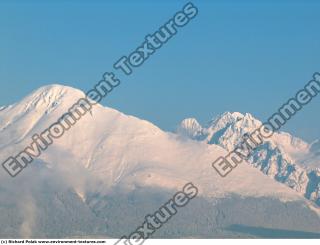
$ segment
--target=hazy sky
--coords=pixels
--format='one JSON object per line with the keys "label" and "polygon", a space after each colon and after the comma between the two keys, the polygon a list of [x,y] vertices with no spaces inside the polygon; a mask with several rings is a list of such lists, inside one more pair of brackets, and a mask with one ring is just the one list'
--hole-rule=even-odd
{"label": "hazy sky", "polygon": [[[320,36],[319,25],[320,1],[250,1],[192,1],[199,9],[199,15],[178,31],[177,35],[168,42],[130,76],[119,76],[123,84],[101,103],[124,112],[151,121],[164,130],[173,130],[180,121],[187,117],[196,117],[201,123],[205,123],[217,114],[227,111],[249,112],[264,121],[310,80],[313,73],[320,70]],[[143,42],[146,35],[154,32],[185,5],[187,1],[142,1],[107,1],[46,1],[2,1],[0,3],[0,105],[7,105],[15,102],[42,85],[58,83],[88,90],[101,78],[102,73],[115,70],[111,66],[123,55],[127,55],[134,50]],[[320,95],[286,125],[285,130],[310,141],[320,137]]]}

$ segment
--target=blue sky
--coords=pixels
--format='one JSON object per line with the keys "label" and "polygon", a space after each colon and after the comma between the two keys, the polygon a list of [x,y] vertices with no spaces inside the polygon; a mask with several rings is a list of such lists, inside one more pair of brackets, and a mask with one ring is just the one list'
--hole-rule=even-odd
{"label": "blue sky", "polygon": [[[264,121],[310,80],[313,73],[320,70],[320,46],[319,17],[320,3],[316,1],[236,1],[192,1],[199,9],[198,16],[181,29],[178,34],[159,50],[130,76],[119,75],[122,81],[122,85],[101,103],[126,113],[151,121],[164,130],[173,130],[180,121],[187,117],[196,117],[201,123],[205,123],[215,115],[228,111],[249,112]],[[17,101],[35,89],[46,84],[58,83],[88,90],[99,80],[105,71],[114,71],[113,64],[123,55],[127,55],[134,50],[143,42],[146,35],[154,32],[182,8],[187,1],[92,1],[10,1],[2,0],[0,4],[0,105],[6,105]],[[285,126],[285,130],[309,141],[320,138],[320,98],[316,98]]]}

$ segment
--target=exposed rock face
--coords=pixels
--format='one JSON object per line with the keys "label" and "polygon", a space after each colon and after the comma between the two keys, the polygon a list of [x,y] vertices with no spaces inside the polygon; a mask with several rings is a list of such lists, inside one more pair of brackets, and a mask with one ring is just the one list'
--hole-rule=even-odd
{"label": "exposed rock face", "polygon": [[[247,161],[260,170],[265,174],[273,178],[277,181],[285,184],[291,188],[302,194],[309,199],[320,205],[320,162],[318,157],[320,154],[320,140],[316,141],[312,144],[308,144],[301,139],[294,137],[288,133],[280,132],[276,132],[271,138],[266,140],[254,150]],[[192,139],[218,145],[231,152],[241,141],[244,135],[251,133],[262,125],[262,122],[258,120],[248,113],[244,114],[237,112],[227,112],[208,122],[208,126],[203,127],[194,119],[185,119],[178,128],[178,133],[183,132]]]}

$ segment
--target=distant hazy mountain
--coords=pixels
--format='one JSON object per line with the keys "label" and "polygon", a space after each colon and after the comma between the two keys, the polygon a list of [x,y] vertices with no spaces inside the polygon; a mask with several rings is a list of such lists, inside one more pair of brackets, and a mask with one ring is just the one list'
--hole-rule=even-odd
{"label": "distant hazy mountain", "polygon": [[[265,174],[273,178],[277,181],[285,184],[291,188],[302,194],[309,199],[320,205],[320,145],[319,141],[309,144],[298,138],[284,132],[277,132],[269,139],[268,139],[254,151],[248,162],[260,170]],[[232,113],[227,112],[209,122],[208,126],[203,127],[194,119],[186,119],[182,121],[178,128],[178,134],[189,137],[192,139],[205,142],[212,145],[218,145],[231,152],[240,142],[245,134],[249,134],[262,125],[262,122],[258,120],[248,113],[244,115],[237,112]]]}
{"label": "distant hazy mountain", "polygon": [[[244,132],[256,126],[260,123],[249,114],[227,113],[210,123],[205,129],[194,119],[183,120],[178,134],[165,132],[149,122],[97,104],[93,109],[51,146],[34,162],[13,179],[4,170],[0,171],[0,238],[11,237],[65,238],[70,237],[119,237],[130,233],[143,223],[145,216],[154,212],[187,183],[192,182],[199,188],[199,195],[159,230],[155,233],[154,237],[169,238],[196,237],[200,238],[233,237],[260,237],[262,232],[269,237],[277,236],[282,237],[319,237],[320,229],[319,208],[303,196],[310,188],[310,199],[314,200],[319,197],[313,192],[319,188],[308,184],[311,180],[310,174],[315,174],[313,178],[317,178],[316,170],[307,170],[293,161],[312,150],[316,155],[317,142],[311,147],[303,141],[281,132],[269,142],[263,145],[257,154],[262,154],[261,161],[256,154],[248,164],[242,164],[226,178],[221,178],[210,165],[218,157],[227,154]],[[4,161],[10,156],[18,153],[31,143],[31,136],[35,133],[40,133],[62,116],[72,104],[85,95],[81,91],[68,87],[57,85],[51,85],[39,89],[19,102],[9,106],[4,106],[0,111],[0,158]],[[277,180],[270,178],[251,166],[253,164]],[[287,176],[289,165],[295,166],[295,170]],[[181,137],[181,133],[188,136],[197,141]],[[287,184],[296,190],[290,189],[279,181]]]}

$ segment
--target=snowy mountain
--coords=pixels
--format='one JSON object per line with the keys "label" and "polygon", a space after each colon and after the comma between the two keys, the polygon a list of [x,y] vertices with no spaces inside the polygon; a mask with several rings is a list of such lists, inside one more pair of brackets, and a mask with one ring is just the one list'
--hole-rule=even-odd
{"label": "snowy mountain", "polygon": [[[309,199],[320,205],[320,146],[319,141],[309,144],[300,139],[283,132],[276,132],[271,138],[264,141],[265,142],[255,149],[247,161],[267,175],[271,177],[277,181],[285,184],[291,188],[302,194]],[[248,113],[244,114],[237,112],[232,113],[227,112],[208,122],[208,126],[202,127],[195,119],[186,119],[182,121],[177,130],[179,134],[189,137],[192,139],[205,142],[211,145],[218,145],[231,152],[240,142],[245,134],[249,134],[262,125],[262,122],[258,120]],[[189,124],[185,123],[191,120],[196,127],[196,128]]]}
{"label": "snowy mountain", "polygon": [[[303,191],[297,192],[270,178],[251,165],[260,161],[256,159],[247,164],[242,164],[226,178],[221,178],[211,166],[212,161],[225,154],[237,141],[239,136],[261,123],[248,114],[229,113],[211,122],[205,129],[194,119],[184,120],[177,134],[165,132],[150,122],[126,115],[116,110],[97,105],[44,152],[15,178],[8,175],[4,170],[0,171],[0,238],[10,237],[37,238],[92,237],[119,237],[130,233],[143,222],[145,216],[155,211],[187,183],[192,182],[199,190],[198,196],[158,231],[153,237],[170,238],[193,237],[203,238],[230,237],[257,237],[256,228],[264,231],[277,230],[282,235],[295,234],[302,237],[319,236],[320,228],[319,208],[303,196],[305,185],[300,179],[316,179],[318,175],[296,178],[292,173],[284,182],[297,181],[292,184],[297,191],[299,184]],[[65,113],[73,103],[84,96],[83,91],[59,85],[50,85],[37,90],[17,103],[2,108],[0,112],[0,157],[3,161],[11,155],[15,155],[29,145],[33,134],[42,132]],[[265,154],[260,167],[267,174],[274,173],[277,180],[286,174],[279,172],[272,172],[273,166],[278,163],[283,171],[287,171],[292,159],[299,156],[298,151],[309,150],[307,144],[286,134],[280,133],[278,137],[265,144],[257,154]],[[285,156],[281,147],[287,147],[289,153]],[[282,159],[275,163],[269,159]],[[287,146],[287,140],[293,143]]]}

